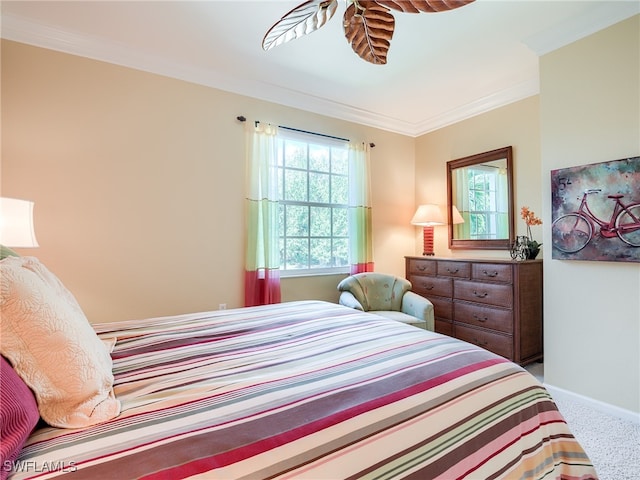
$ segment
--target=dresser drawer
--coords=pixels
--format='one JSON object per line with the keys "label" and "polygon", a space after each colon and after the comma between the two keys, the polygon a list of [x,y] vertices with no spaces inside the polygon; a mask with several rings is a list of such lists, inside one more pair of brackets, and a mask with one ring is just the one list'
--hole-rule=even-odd
{"label": "dresser drawer", "polygon": [[501,331],[510,334],[513,332],[513,314],[512,310],[508,310],[482,306],[461,302],[456,302],[454,308],[455,308],[454,317],[456,321],[472,325],[480,326],[489,329]]}
{"label": "dresser drawer", "polygon": [[440,276],[445,276],[459,278],[470,278],[471,264],[466,262],[448,261],[437,261],[437,274]]}
{"label": "dresser drawer", "polygon": [[434,306],[434,316],[449,320],[453,320],[453,312],[452,303],[451,299],[441,298],[435,296],[425,297],[428,298]]}
{"label": "dresser drawer", "polygon": [[507,336],[460,325],[456,323],[454,327],[456,339],[457,338],[467,342],[472,343],[504,357],[510,360],[513,358],[512,343],[512,338]]}
{"label": "dresser drawer", "polygon": [[507,283],[511,284],[513,282],[512,271],[512,266],[508,264],[502,264],[478,263],[472,265],[472,279],[485,280]]}
{"label": "dresser drawer", "polygon": [[452,279],[446,278],[411,275],[409,279],[412,285],[412,290],[428,298],[433,295],[451,298],[453,293]]}
{"label": "dresser drawer", "polygon": [[504,307],[511,308],[513,304],[513,293],[511,285],[492,284],[483,282],[477,282],[460,280],[456,280],[454,286],[454,298],[456,299],[479,303]]}
{"label": "dresser drawer", "polygon": [[428,275],[435,276],[436,274],[436,262],[432,260],[425,260],[410,258],[408,265],[408,274]]}

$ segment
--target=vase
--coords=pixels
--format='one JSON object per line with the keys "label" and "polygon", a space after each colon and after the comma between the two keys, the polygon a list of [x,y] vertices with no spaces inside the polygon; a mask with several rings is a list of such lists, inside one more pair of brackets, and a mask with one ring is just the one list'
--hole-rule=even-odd
{"label": "vase", "polygon": [[523,260],[527,259],[528,251],[528,237],[524,236],[517,236],[515,240],[510,249],[510,253],[513,260]]}
{"label": "vase", "polygon": [[540,248],[533,249],[527,248],[526,249],[525,254],[525,258],[528,260],[532,260],[536,258],[540,251]]}

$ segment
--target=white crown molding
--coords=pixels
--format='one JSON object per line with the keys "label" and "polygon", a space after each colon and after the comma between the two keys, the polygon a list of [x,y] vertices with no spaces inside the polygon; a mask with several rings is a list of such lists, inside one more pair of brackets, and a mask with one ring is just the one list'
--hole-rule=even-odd
{"label": "white crown molding", "polygon": [[640,3],[636,0],[624,0],[626,1],[604,2],[598,9],[590,10],[587,14],[573,18],[558,25],[525,39],[523,43],[539,56],[546,54],[583,38],[640,13]]}
{"label": "white crown molding", "polygon": [[14,41],[148,72],[207,86],[230,92],[372,127],[413,137],[418,136],[537,93],[537,86],[518,87],[498,93],[481,100],[417,124],[382,115],[297,91],[259,82],[255,82],[233,77],[218,71],[206,70],[170,62],[143,52],[135,51],[125,45],[109,42],[86,35],[80,35],[11,15],[2,15],[2,37]]}
{"label": "white crown molding", "polygon": [[4,14],[2,18],[1,36],[6,39],[39,47],[79,56],[195,83],[246,96],[369,126],[411,136],[416,127],[407,122],[317,97],[298,91],[260,82],[247,81],[218,71],[201,69],[173,62],[141,52],[133,50],[126,45],[109,42],[87,35],[82,35],[28,20],[18,16]]}
{"label": "white crown molding", "polygon": [[376,113],[298,91],[272,85],[255,84],[249,85],[241,92],[235,92],[251,97],[306,111],[363,125],[405,135],[412,136],[415,127],[412,123],[382,115]]}
{"label": "white crown molding", "polygon": [[[111,42],[88,35],[81,35],[28,20],[14,15],[3,14],[0,35],[6,39],[127,67],[198,84],[331,117],[413,137],[419,136],[539,93],[538,78],[533,78],[442,114],[417,123],[408,122],[325,99],[302,92],[264,83],[244,80],[219,71],[202,69],[174,62],[143,52],[133,50],[127,45]],[[640,12],[640,1],[623,1],[614,12],[609,8],[571,21],[550,31],[526,39],[525,44],[540,56],[544,54],[625,19]]]}
{"label": "white crown molding", "polygon": [[419,136],[444,127],[509,104],[539,94],[539,79],[537,75],[535,77],[519,83],[510,87],[467,104],[433,118],[425,120],[416,126],[413,136]]}

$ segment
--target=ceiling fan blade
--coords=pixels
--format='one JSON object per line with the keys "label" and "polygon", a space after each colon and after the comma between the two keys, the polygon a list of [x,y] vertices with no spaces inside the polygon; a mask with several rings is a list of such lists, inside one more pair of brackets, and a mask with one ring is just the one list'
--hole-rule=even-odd
{"label": "ceiling fan blade", "polygon": [[466,5],[473,2],[475,0],[375,0],[380,4],[385,6],[391,9],[408,13],[418,13],[422,12],[431,13],[452,10]]}
{"label": "ceiling fan blade", "polygon": [[273,25],[265,35],[262,42],[262,46],[264,50],[269,50],[279,45],[301,37],[318,29],[324,25],[331,19],[335,12],[338,4],[338,0],[311,0],[303,3],[286,14],[276,23]]}
{"label": "ceiling fan blade", "polygon": [[351,3],[345,11],[343,24],[346,37],[355,53],[368,62],[375,64],[387,64],[387,53],[389,49],[395,26],[395,19],[387,8],[371,0],[361,0],[356,3]]}

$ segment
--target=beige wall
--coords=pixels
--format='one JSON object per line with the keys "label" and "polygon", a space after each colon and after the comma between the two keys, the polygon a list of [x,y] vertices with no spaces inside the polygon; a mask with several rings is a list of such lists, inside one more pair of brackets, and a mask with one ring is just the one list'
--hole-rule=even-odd
{"label": "beige wall", "polygon": [[[545,268],[545,381],[549,384],[636,412],[640,412],[640,263],[567,261],[551,260],[551,253],[547,248],[544,252]],[[545,223],[549,224],[551,210],[549,172],[554,169],[613,160],[640,155],[640,15],[542,57],[540,62],[541,80],[542,167],[545,177],[543,192]],[[545,243],[551,242],[549,229],[545,229]]]}
{"label": "beige wall", "polygon": [[[526,226],[519,216],[519,208],[524,205],[528,206],[537,214],[541,213],[541,188],[539,121],[539,102],[537,95],[419,137],[416,142],[416,204],[428,203],[447,204],[446,179],[446,162],[459,158],[508,146],[513,146],[514,180],[514,204],[517,210],[515,221],[517,234],[524,235]],[[448,250],[448,231],[446,225],[435,229],[435,255],[465,257],[487,257],[510,258],[507,250]],[[416,251],[422,252],[422,231],[416,228]],[[533,235],[538,241],[542,240],[542,227],[533,227]]]}
{"label": "beige wall", "polygon": [[[243,306],[243,208],[245,168],[243,125],[236,120],[238,116],[375,143],[371,154],[373,199],[374,259],[379,270],[403,275],[403,255],[413,252],[413,229],[408,223],[414,207],[414,139],[168,78],[8,41],[2,41],[2,195],[35,200],[36,231],[41,248],[19,252],[38,256],[74,293],[91,321],[98,322],[215,309],[224,302],[229,308]],[[339,275],[283,281],[283,300],[307,298],[337,300],[336,286]]]}

